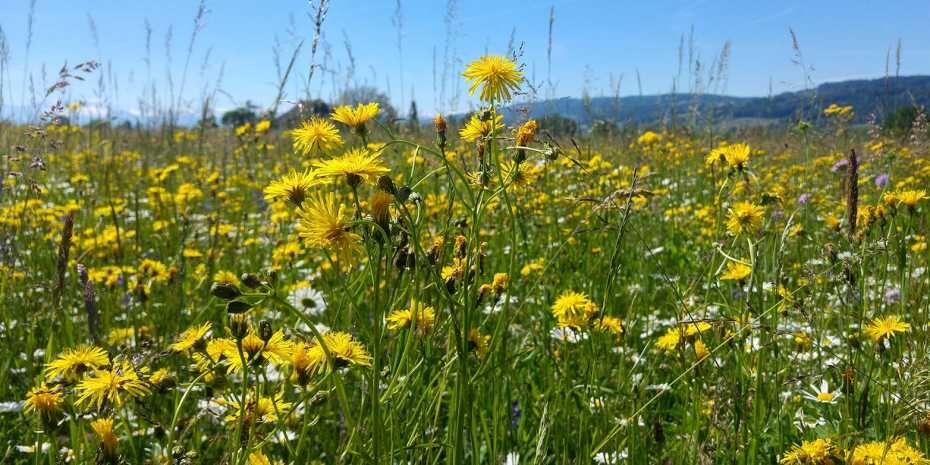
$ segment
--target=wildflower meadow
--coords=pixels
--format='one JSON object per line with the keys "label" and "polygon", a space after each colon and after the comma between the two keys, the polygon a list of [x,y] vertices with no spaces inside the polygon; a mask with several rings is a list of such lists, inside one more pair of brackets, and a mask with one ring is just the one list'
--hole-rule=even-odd
{"label": "wildflower meadow", "polygon": [[83,102],[69,100],[63,89],[88,85],[104,70],[94,61],[64,67],[43,112],[29,122],[0,122],[0,301],[0,462],[14,464],[718,464],[930,464],[930,413],[928,195],[930,140],[922,112],[906,138],[855,120],[858,109],[843,102],[819,102],[780,125],[721,128],[712,122],[635,124],[566,135],[539,118],[509,111],[532,84],[519,50],[491,50],[462,59],[453,76],[476,103],[474,111],[403,121],[391,118],[383,101],[335,103],[323,113],[300,106],[290,124],[270,113],[227,126],[79,124]]}

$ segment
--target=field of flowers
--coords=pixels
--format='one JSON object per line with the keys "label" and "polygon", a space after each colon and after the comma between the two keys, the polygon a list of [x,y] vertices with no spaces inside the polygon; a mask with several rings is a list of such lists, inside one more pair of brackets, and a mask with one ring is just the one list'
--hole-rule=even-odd
{"label": "field of flowers", "polygon": [[0,462],[15,464],[304,464],[308,463],[439,464],[923,464],[930,449],[930,388],[927,217],[930,141],[920,137],[900,141],[848,123],[855,108],[831,105],[814,122],[736,131],[671,127],[573,139],[551,135],[533,119],[505,123],[499,111],[522,86],[521,69],[507,57],[490,55],[470,62],[462,77],[486,106],[460,123],[437,116],[431,126],[413,129],[383,121],[377,104],[336,107],[330,117],[314,116],[288,131],[264,121],[232,129],[131,129],[58,124],[0,127],[4,177],[0,197],[0,419]]}

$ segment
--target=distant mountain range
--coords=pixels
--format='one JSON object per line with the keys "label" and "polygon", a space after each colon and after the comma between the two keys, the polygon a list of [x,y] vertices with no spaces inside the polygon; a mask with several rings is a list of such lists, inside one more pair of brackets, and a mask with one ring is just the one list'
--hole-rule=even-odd
{"label": "distant mountain range", "polygon": [[594,97],[587,99],[568,97],[525,104],[516,104],[505,110],[505,119],[517,119],[525,115],[536,118],[557,114],[574,120],[583,127],[591,126],[595,120],[615,121],[621,124],[635,123],[647,124],[676,119],[686,123],[693,114],[702,122],[711,119],[718,122],[732,123],[761,124],[795,121],[802,114],[806,120],[815,120],[822,115],[822,109],[833,103],[853,106],[855,113],[854,123],[865,123],[873,113],[879,119],[903,105],[922,105],[930,108],[930,76],[902,76],[867,80],[853,80],[823,84],[808,90],[781,93],[770,97],[740,97],[706,94],[671,94],[640,96],[610,97]]}

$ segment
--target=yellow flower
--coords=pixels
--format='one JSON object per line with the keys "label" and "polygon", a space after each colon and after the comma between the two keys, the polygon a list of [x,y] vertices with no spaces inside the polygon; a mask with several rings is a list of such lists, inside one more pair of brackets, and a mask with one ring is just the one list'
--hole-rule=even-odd
{"label": "yellow flower", "polygon": [[469,344],[472,350],[474,350],[479,358],[484,357],[487,353],[490,343],[490,336],[481,334],[476,328],[472,328],[469,332],[468,339]]}
{"label": "yellow flower", "polygon": [[538,126],[536,120],[530,119],[523,124],[516,132],[515,141],[516,145],[523,147],[527,146],[533,142]]}
{"label": "yellow flower", "polygon": [[[246,363],[259,363],[266,360],[276,365],[285,364],[290,358],[293,351],[293,343],[287,340],[282,330],[276,330],[266,342],[251,328],[242,340],[242,350]],[[243,366],[243,361],[235,344],[224,344],[222,348],[230,368],[234,372],[242,370]]]}
{"label": "yellow flower", "polygon": [[101,442],[101,448],[105,456],[112,459],[116,457],[117,451],[118,440],[114,432],[114,423],[112,419],[99,418],[91,422],[91,427],[95,434]]}
{"label": "yellow flower", "polygon": [[842,118],[850,117],[854,114],[852,106],[840,106],[835,103],[833,103],[824,110],[824,114],[827,116],[844,117]]}
{"label": "yellow flower", "polygon": [[638,137],[637,142],[638,145],[645,146],[651,145],[661,140],[660,135],[652,131],[646,131]]}
{"label": "yellow flower", "polygon": [[354,107],[344,105],[338,106],[332,111],[331,118],[336,121],[340,122],[360,132],[365,131],[365,124],[370,120],[377,116],[380,110],[379,104],[375,102],[364,104],[359,104]]}
{"label": "yellow flower", "polygon": [[746,202],[737,202],[730,208],[727,220],[727,229],[730,234],[735,235],[739,235],[744,233],[751,234],[757,232],[762,225],[762,218],[764,211],[763,207]]}
{"label": "yellow flower", "polygon": [[111,346],[118,346],[130,342],[135,335],[135,329],[131,327],[125,328],[114,328],[109,331],[107,338],[107,343]]}
{"label": "yellow flower", "polygon": [[881,342],[882,340],[894,337],[896,333],[901,333],[909,331],[911,327],[909,323],[902,321],[901,317],[897,315],[890,315],[873,319],[865,329],[866,335],[876,343]]}
{"label": "yellow flower", "polygon": [[540,168],[525,161],[520,163],[508,160],[503,162],[501,167],[505,181],[509,181],[513,187],[519,190],[529,188],[535,184],[541,171]]}
{"label": "yellow flower", "polygon": [[895,197],[899,203],[905,205],[909,207],[915,207],[918,202],[927,198],[926,190],[907,190],[895,193]]}
{"label": "yellow flower", "polygon": [[220,270],[215,273],[213,277],[213,282],[222,284],[226,284],[233,285],[238,287],[241,283],[237,276],[232,272],[224,270]]}
{"label": "yellow flower", "polygon": [[274,181],[264,189],[264,198],[268,201],[272,202],[282,198],[286,199],[298,207],[300,207],[314,185],[319,183],[312,172],[306,170],[301,173],[291,169],[291,172],[279,179]]}
{"label": "yellow flower", "polygon": [[261,134],[267,132],[271,127],[271,121],[269,120],[263,120],[259,122],[258,122],[255,127],[255,132],[259,134]]}
{"label": "yellow flower", "polygon": [[290,358],[290,362],[293,370],[293,380],[301,386],[305,386],[309,383],[310,377],[325,365],[326,359],[325,352],[318,346],[313,346],[302,342],[293,344]]}
{"label": "yellow flower", "polygon": [[706,345],[702,340],[699,339],[694,342],[694,347],[696,358],[700,360],[703,359],[709,355],[709,351]]}
{"label": "yellow flower", "polygon": [[[371,358],[364,346],[349,334],[344,332],[334,331],[323,334],[323,340],[337,367],[352,365],[365,366],[371,366]],[[326,367],[331,369],[328,362]]]}
{"label": "yellow flower", "polygon": [[479,115],[474,114],[466,124],[459,132],[461,138],[466,141],[473,142],[488,136],[492,133],[499,133],[504,127],[502,115],[497,114],[483,121]]}
{"label": "yellow flower", "polygon": [[305,155],[311,153],[314,149],[329,150],[340,146],[343,142],[338,130],[329,120],[314,116],[310,120],[303,122],[300,126],[291,131],[291,136],[294,138],[293,145],[295,149]]}
{"label": "yellow flower", "polygon": [[566,291],[560,295],[552,306],[552,314],[556,317],[559,327],[581,328],[586,326],[591,317],[597,313],[598,309],[597,305],[589,300],[585,294],[572,291]]}
{"label": "yellow flower", "polygon": [[122,406],[125,400],[147,395],[150,391],[148,384],[139,378],[135,368],[131,363],[124,361],[122,363],[116,364],[110,369],[98,370],[92,375],[88,376],[78,384],[77,389],[79,394],[76,405],[94,404],[99,411],[105,402],[111,402],[117,406]]}
{"label": "yellow flower", "polygon": [[731,261],[727,265],[727,267],[724,273],[720,275],[719,279],[722,281],[732,280],[737,281],[742,281],[749,277],[752,273],[752,268],[744,263]]}
{"label": "yellow flower", "polygon": [[748,162],[751,152],[751,148],[746,144],[739,143],[737,144],[729,144],[724,150],[724,155],[726,163],[732,168],[743,169]]}
{"label": "yellow flower", "polygon": [[334,250],[339,256],[344,256],[354,250],[361,237],[349,230],[350,224],[346,217],[344,205],[337,205],[334,193],[328,193],[324,195],[317,194],[306,201],[300,212],[299,236],[304,239],[312,246]]}
{"label": "yellow flower", "polygon": [[684,334],[689,337],[705,333],[711,329],[711,324],[705,321],[700,321],[698,322],[689,323],[684,326]]}
{"label": "yellow flower", "polygon": [[210,322],[208,322],[201,325],[192,327],[186,330],[180,334],[174,343],[168,347],[173,351],[178,352],[182,352],[195,347],[199,344],[203,343],[204,338],[211,328],[212,326]]}
{"label": "yellow flower", "polygon": [[316,177],[328,177],[345,176],[349,185],[355,187],[364,180],[370,180],[377,176],[391,172],[384,164],[379,151],[371,151],[361,148],[351,150],[336,158],[314,162],[314,166],[318,168],[316,172]]}
{"label": "yellow flower", "polygon": [[109,357],[106,351],[98,347],[86,345],[82,345],[75,348],[69,349],[60,354],[56,359],[48,364],[45,369],[45,376],[47,380],[52,380],[57,377],[67,380],[72,380],[78,378],[86,372],[105,366],[109,364]]}
{"label": "yellow flower", "polygon": [[834,463],[839,451],[828,439],[817,439],[813,441],[804,441],[799,445],[794,445],[792,449],[783,456],[779,462],[782,465],[830,465]]}
{"label": "yellow flower", "polygon": [[[246,422],[253,421],[260,423],[272,423],[276,422],[290,410],[291,404],[284,401],[282,393],[278,392],[274,397],[260,396],[257,401],[250,397],[245,407],[246,418]],[[241,404],[236,399],[218,399],[215,402],[222,406],[226,407],[229,414],[225,418],[228,422],[233,423],[239,422],[239,415],[241,410]]]}
{"label": "yellow flower", "polygon": [[677,347],[681,340],[682,336],[682,331],[678,326],[667,329],[666,333],[659,337],[656,343],[656,347],[667,352],[671,352]]}
{"label": "yellow flower", "polygon": [[594,319],[594,327],[599,330],[619,336],[623,334],[623,327],[620,319],[606,314],[604,317]]}
{"label": "yellow flower", "polygon": [[503,55],[485,55],[471,62],[462,75],[470,81],[469,94],[474,95],[480,86],[480,100],[487,102],[505,102],[511,99],[512,92],[518,89],[523,76],[516,63]]}
{"label": "yellow flower", "polygon": [[60,412],[62,400],[62,392],[57,388],[49,388],[44,382],[29,391],[25,399],[23,410],[25,413],[36,412],[44,421],[49,422]]}
{"label": "yellow flower", "polygon": [[897,439],[892,442],[871,442],[859,445],[853,451],[847,463],[850,465],[908,465],[917,464],[926,465],[928,462],[924,456],[918,451],[908,445],[906,440],[902,437]]}
{"label": "yellow flower", "polygon": [[392,311],[386,318],[388,330],[398,330],[408,328],[415,319],[417,332],[420,334],[428,334],[432,329],[435,319],[435,311],[433,307],[425,306],[417,302],[412,302],[409,309],[403,309]]}

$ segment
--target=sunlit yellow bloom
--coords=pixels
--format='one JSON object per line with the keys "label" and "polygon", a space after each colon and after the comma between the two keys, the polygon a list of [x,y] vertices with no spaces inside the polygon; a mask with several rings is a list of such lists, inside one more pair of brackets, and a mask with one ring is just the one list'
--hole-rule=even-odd
{"label": "sunlit yellow bloom", "polygon": [[302,342],[293,343],[290,361],[293,371],[293,381],[302,386],[306,386],[310,382],[310,377],[319,371],[321,367],[325,366],[326,360],[325,352],[319,347]]}
{"label": "sunlit yellow bloom", "polygon": [[110,402],[117,406],[121,406],[127,400],[148,395],[150,391],[148,383],[139,378],[135,367],[130,363],[125,361],[114,365],[111,369],[96,370],[94,374],[87,377],[79,383],[77,387],[78,397],[76,405],[84,405],[93,404],[99,410],[105,402]]}
{"label": "sunlit yellow bloom", "polygon": [[169,346],[170,349],[176,352],[182,352],[195,347],[199,344],[203,343],[205,337],[213,325],[209,322],[206,323],[189,328],[180,334],[174,343]]}
{"label": "sunlit yellow bloom", "polygon": [[925,190],[907,190],[903,191],[895,192],[895,197],[901,205],[905,205],[909,207],[915,207],[917,203],[927,198],[927,194]]}
{"label": "sunlit yellow bloom", "polygon": [[363,131],[367,122],[376,117],[380,110],[380,105],[376,102],[364,104],[359,104],[354,107],[344,105],[338,106],[332,111],[331,118],[335,121],[340,122],[358,131]]}
{"label": "sunlit yellow bloom", "polygon": [[[273,397],[262,396],[256,401],[250,396],[245,409],[246,417],[246,421],[254,421],[258,423],[272,423],[276,422],[290,411],[291,404],[284,401],[282,393],[279,392]],[[241,408],[241,404],[236,399],[219,399],[214,402],[227,408],[228,414],[225,419],[231,423],[235,423],[239,422]]]}
{"label": "sunlit yellow bloom", "polygon": [[866,335],[876,343],[886,339],[894,338],[895,334],[909,331],[912,326],[908,323],[904,322],[899,315],[888,315],[884,317],[879,317],[872,320],[865,329]]}
{"label": "sunlit yellow bloom", "polygon": [[598,309],[597,305],[588,299],[588,297],[584,294],[572,291],[566,291],[560,295],[552,306],[552,314],[556,317],[559,327],[581,328],[587,325],[588,321],[597,313]]}
{"label": "sunlit yellow bloom", "polygon": [[830,465],[836,462],[839,451],[828,439],[817,439],[813,441],[804,441],[799,445],[794,445],[793,448],[782,457],[779,463],[782,465]]}
{"label": "sunlit yellow bloom", "polygon": [[220,270],[215,273],[213,277],[213,282],[217,283],[234,285],[238,287],[241,284],[239,278],[232,272],[224,270]]}
{"label": "sunlit yellow bloom", "polygon": [[848,460],[848,465],[908,465],[915,464],[926,465],[928,462],[921,452],[911,447],[903,437],[893,441],[883,442],[870,442],[856,446]]}
{"label": "sunlit yellow bloom", "polygon": [[525,122],[516,132],[515,143],[518,146],[527,146],[533,142],[538,126],[536,120],[530,119]]}
{"label": "sunlit yellow bloom", "polygon": [[301,173],[293,169],[290,173],[271,183],[264,190],[264,198],[268,201],[274,201],[278,199],[286,199],[298,207],[302,205],[312,187],[318,183],[317,179],[312,172],[306,170]]}
{"label": "sunlit yellow bloom", "polygon": [[114,420],[107,418],[100,418],[91,422],[91,427],[97,437],[101,442],[101,449],[104,455],[111,460],[117,456],[117,450],[118,440],[114,432]]}
{"label": "sunlit yellow bloom", "polygon": [[86,345],[82,345],[75,348],[69,349],[60,354],[57,358],[48,364],[45,369],[45,379],[52,380],[57,377],[67,380],[72,380],[88,372],[104,366],[109,365],[109,357],[106,351],[98,347]]}
{"label": "sunlit yellow bloom", "polygon": [[660,135],[652,131],[646,131],[637,138],[637,144],[643,146],[647,146],[652,145],[661,140]]}
{"label": "sunlit yellow bloom", "polygon": [[833,116],[847,118],[853,116],[853,106],[842,106],[832,103],[824,111],[825,116]]}
{"label": "sunlit yellow bloom", "polygon": [[299,127],[292,130],[291,135],[293,138],[293,145],[295,149],[305,155],[309,154],[315,149],[324,150],[330,150],[339,146],[343,143],[341,136],[337,128],[329,120],[314,116],[309,120],[302,123]]}
{"label": "sunlit yellow bloom", "polygon": [[371,151],[361,148],[355,148],[334,159],[314,161],[314,165],[317,169],[316,177],[332,177],[345,176],[350,186],[354,186],[365,180],[371,180],[377,176],[389,173],[390,169],[384,164],[379,151]]}
{"label": "sunlit yellow bloom", "polygon": [[749,277],[752,273],[752,268],[744,263],[732,261],[727,264],[725,272],[720,275],[719,279],[722,281],[734,280],[735,281],[742,281]]}
{"label": "sunlit yellow bloom", "polygon": [[667,329],[666,333],[659,337],[656,343],[656,347],[667,352],[671,352],[677,347],[681,340],[682,336],[682,330],[677,326]]}
{"label": "sunlit yellow bloom", "polygon": [[753,234],[761,228],[762,224],[762,217],[764,213],[764,209],[760,206],[746,202],[737,202],[729,210],[727,221],[727,229],[729,233],[734,235],[747,234]]}
{"label": "sunlit yellow bloom", "polygon": [[469,331],[468,340],[471,349],[476,353],[478,357],[483,357],[486,355],[490,345],[490,336],[481,334],[480,330],[473,328]]}
{"label": "sunlit yellow bloom", "polygon": [[[365,347],[350,334],[345,332],[331,331],[323,335],[323,341],[330,355],[333,357],[336,367],[342,367],[351,365],[366,366],[371,366],[372,360]],[[316,343],[311,349],[323,351],[325,356],[325,350]],[[325,368],[328,370],[332,368],[328,358]]]}
{"label": "sunlit yellow bloom", "polygon": [[34,412],[40,416],[45,422],[50,422],[57,416],[61,409],[62,399],[62,392],[57,388],[50,388],[43,383],[30,390],[27,394],[23,407],[24,414]]}
{"label": "sunlit yellow bloom", "polygon": [[469,94],[474,95],[481,88],[480,99],[486,102],[505,102],[511,99],[512,92],[517,90],[524,77],[515,62],[502,55],[486,55],[469,63],[463,75],[466,79],[470,81]]}
{"label": "sunlit yellow bloom", "polygon": [[[287,340],[282,330],[278,330],[266,341],[250,329],[241,342],[243,355],[246,363],[260,363],[266,360],[276,365],[286,363],[292,355],[293,343]],[[223,346],[225,358],[232,372],[243,370],[243,361],[237,346],[228,344]]]}
{"label": "sunlit yellow bloom", "polygon": [[488,136],[493,133],[498,134],[504,127],[503,119],[502,115],[496,114],[492,117],[483,121],[479,115],[474,114],[460,131],[459,134],[462,139],[469,142],[474,142]]}
{"label": "sunlit yellow bloom", "polygon": [[611,333],[618,336],[623,334],[623,327],[620,319],[609,315],[607,315],[594,319],[594,327],[599,330]]}
{"label": "sunlit yellow bloom", "polygon": [[425,306],[417,302],[413,302],[410,308],[397,310],[390,313],[386,318],[387,324],[387,328],[391,330],[398,330],[408,328],[415,319],[417,332],[420,334],[428,334],[432,329],[435,319],[435,311],[433,307]]}
{"label": "sunlit yellow bloom", "polygon": [[335,196],[332,192],[324,194],[317,194],[308,198],[300,212],[299,236],[307,241],[311,246],[330,249],[341,255],[349,254],[357,245],[361,239],[359,235],[350,231],[350,225],[345,212],[345,206],[337,203]]}

